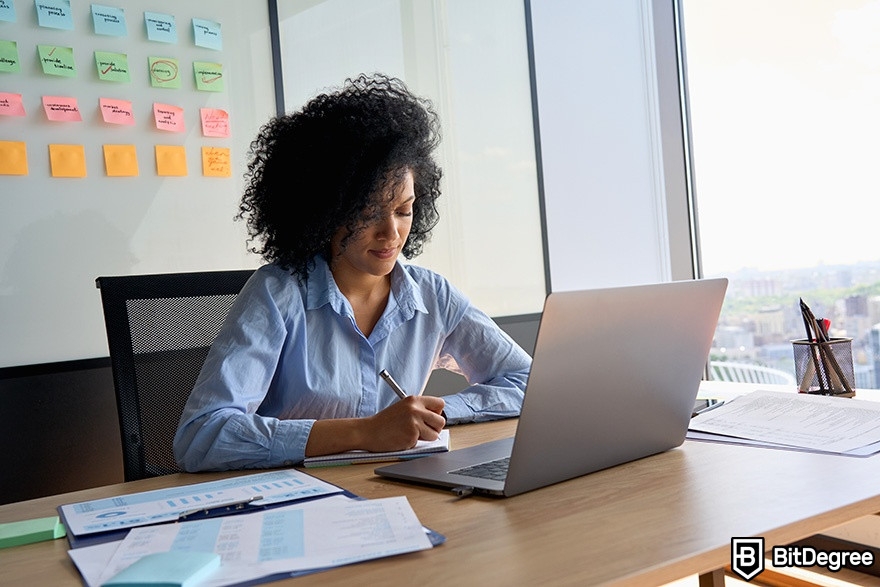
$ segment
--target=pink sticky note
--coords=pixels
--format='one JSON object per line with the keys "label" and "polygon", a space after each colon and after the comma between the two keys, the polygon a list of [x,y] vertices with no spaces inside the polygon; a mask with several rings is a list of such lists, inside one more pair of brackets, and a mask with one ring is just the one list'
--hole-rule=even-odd
{"label": "pink sticky note", "polygon": [[183,109],[179,107],[160,103],[155,103],[153,108],[156,127],[161,130],[173,132],[184,132],[185,128],[183,114]]}
{"label": "pink sticky note", "polygon": [[0,115],[15,116],[25,116],[26,114],[22,100],[22,94],[0,92]]}
{"label": "pink sticky note", "polygon": [[50,121],[67,122],[82,121],[81,114],[77,104],[77,99],[73,97],[51,96],[43,96],[42,101],[47,117]]}
{"label": "pink sticky note", "polygon": [[105,122],[113,124],[134,125],[134,118],[131,101],[107,98],[100,98],[99,101],[102,117]]}
{"label": "pink sticky note", "polygon": [[229,127],[229,119],[228,114],[225,110],[210,108],[201,108],[200,112],[203,136],[208,137],[229,137],[230,132]]}

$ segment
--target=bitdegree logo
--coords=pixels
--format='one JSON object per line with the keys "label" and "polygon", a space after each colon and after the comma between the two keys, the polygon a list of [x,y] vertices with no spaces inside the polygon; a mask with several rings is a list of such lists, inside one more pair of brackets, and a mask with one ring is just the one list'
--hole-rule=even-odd
{"label": "bitdegree logo", "polygon": [[808,567],[815,566],[824,567],[833,572],[838,572],[843,566],[858,567],[862,566],[869,567],[874,564],[874,554],[870,551],[825,551],[806,546],[774,546],[772,550],[772,559],[774,567]]}

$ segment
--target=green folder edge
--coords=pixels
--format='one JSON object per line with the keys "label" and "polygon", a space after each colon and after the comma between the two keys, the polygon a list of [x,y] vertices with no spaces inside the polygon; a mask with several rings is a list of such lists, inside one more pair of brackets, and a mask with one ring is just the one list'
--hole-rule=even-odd
{"label": "green folder edge", "polygon": [[58,516],[54,516],[0,524],[0,548],[5,548],[61,538],[66,536],[66,530]]}

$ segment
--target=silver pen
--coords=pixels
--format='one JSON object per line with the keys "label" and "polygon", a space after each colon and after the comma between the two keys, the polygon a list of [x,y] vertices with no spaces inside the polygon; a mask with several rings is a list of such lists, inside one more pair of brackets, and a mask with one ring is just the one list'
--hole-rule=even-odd
{"label": "silver pen", "polygon": [[382,378],[397,395],[401,400],[409,396],[400,386],[394,379],[386,369],[382,369],[379,374]]}

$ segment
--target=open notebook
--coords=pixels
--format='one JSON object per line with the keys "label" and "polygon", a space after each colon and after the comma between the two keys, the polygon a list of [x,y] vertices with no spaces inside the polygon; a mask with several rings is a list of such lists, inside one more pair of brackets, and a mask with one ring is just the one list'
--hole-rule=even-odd
{"label": "open notebook", "polygon": [[404,460],[424,456],[429,454],[448,451],[450,446],[449,441],[449,429],[443,429],[437,441],[418,441],[415,447],[406,450],[386,452],[372,452],[361,450],[348,451],[341,453],[306,458],[303,463],[305,467],[320,467],[335,466],[362,463],[368,463]]}

